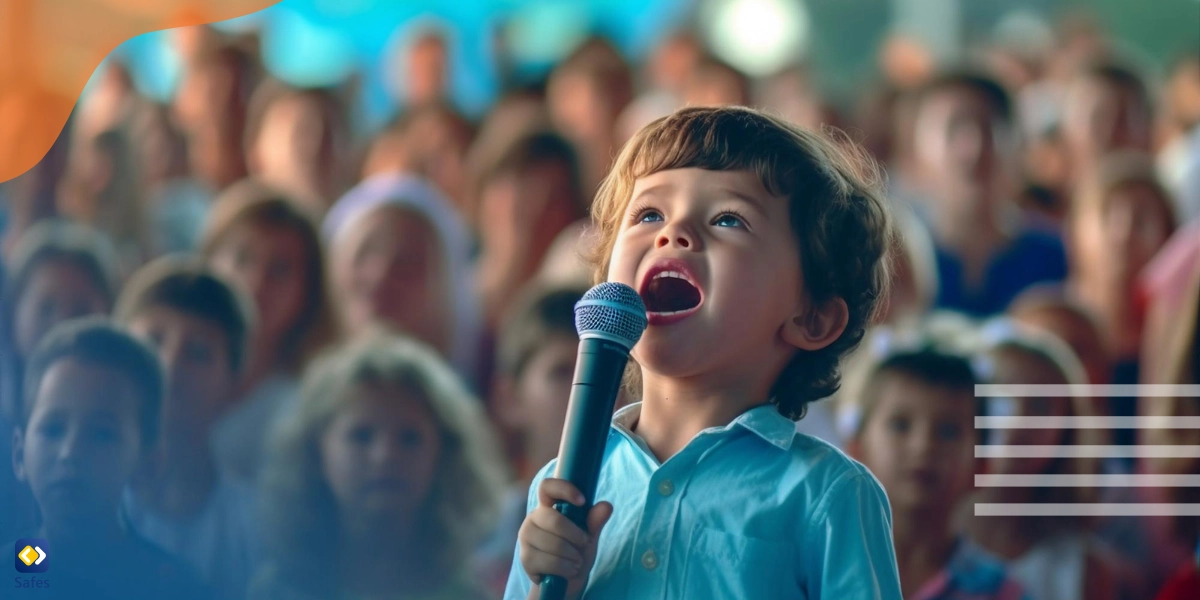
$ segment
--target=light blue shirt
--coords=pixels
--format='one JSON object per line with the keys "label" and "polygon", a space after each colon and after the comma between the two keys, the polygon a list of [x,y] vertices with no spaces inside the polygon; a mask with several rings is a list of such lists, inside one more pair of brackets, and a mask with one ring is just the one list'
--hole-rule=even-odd
{"label": "light blue shirt", "polygon": [[[588,600],[626,599],[747,600],[805,599],[850,600],[898,600],[902,598],[891,532],[891,512],[884,491],[870,471],[827,443],[795,431],[795,424],[768,404],[748,411],[726,426],[707,429],[661,465],[631,428],[640,414],[640,404],[633,404],[614,415],[599,480],[597,499],[612,502],[615,512],[600,537],[597,557],[584,597]],[[519,547],[506,588],[505,600],[526,600],[533,584],[520,565]],[[556,469],[553,461],[534,478],[527,507],[536,507],[536,487]]]}

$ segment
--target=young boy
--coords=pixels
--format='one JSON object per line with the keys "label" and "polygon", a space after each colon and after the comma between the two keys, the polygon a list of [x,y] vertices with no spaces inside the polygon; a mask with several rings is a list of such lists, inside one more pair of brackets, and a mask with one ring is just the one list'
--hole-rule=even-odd
{"label": "young boy", "polygon": [[[884,200],[860,157],[814,134],[748,108],[685,108],[646,127],[627,144],[595,200],[594,215],[600,234],[595,263],[599,277],[635,287],[647,303],[649,326],[631,354],[640,368],[640,402],[620,410],[614,417],[595,498],[585,499],[574,486],[553,477],[553,461],[534,479],[505,598],[537,598],[543,575],[559,575],[568,579],[568,597],[609,598],[900,598],[889,511],[882,488],[866,469],[827,444],[794,431],[808,404],[837,390],[839,358],[859,342],[888,277],[882,259],[892,236]],[[582,504],[592,502],[585,533],[552,508],[556,500]]]}
{"label": "young boy", "polygon": [[[926,339],[912,344],[872,344],[874,351],[857,356],[854,372],[858,389],[845,396],[848,414],[856,416],[847,446],[852,456],[864,463],[882,482],[895,516],[893,532],[904,597],[910,600],[1016,600],[1024,596],[1020,586],[1007,577],[1002,562],[956,532],[952,519],[974,489],[972,478],[979,464],[972,447],[981,441],[974,427],[974,417],[982,413],[982,401],[973,396],[977,378],[969,357],[942,349]],[[889,329],[883,329],[872,340],[901,337]]]}
{"label": "young boy", "polygon": [[256,565],[258,553],[253,515],[254,503],[251,492],[218,471],[210,445],[210,427],[228,405],[245,355],[250,317],[249,304],[226,283],[201,266],[168,258],[148,265],[132,277],[117,304],[116,319],[136,337],[154,347],[163,363],[167,374],[167,389],[162,412],[163,435],[157,467],[129,489],[122,500],[132,526],[152,541],[184,558],[205,577],[222,597],[242,598]]}
{"label": "young boy", "polygon": [[44,549],[47,574],[15,575],[15,586],[28,589],[29,598],[205,598],[210,597],[191,570],[132,532],[120,516],[121,493],[153,451],[159,435],[164,376],[159,362],[149,350],[99,317],[65,322],[51,331],[33,354],[27,366],[23,419],[13,437],[13,464],[17,477],[29,485],[41,513],[41,529],[25,535],[49,541]]}
{"label": "young boy", "polygon": [[989,316],[1003,311],[1014,297],[1035,283],[1063,281],[1067,272],[1066,257],[1060,240],[1054,235],[1036,231],[1021,231],[1013,227],[1015,206],[1010,188],[1017,152],[1015,117],[1012,101],[1001,85],[986,77],[965,72],[944,74],[921,88],[913,100],[913,143],[915,162],[928,201],[922,206],[935,243],[939,288],[936,306],[977,316]]}
{"label": "young boy", "polygon": [[517,480],[504,502],[500,525],[483,551],[487,583],[496,587],[502,593],[513,556],[513,547],[526,513],[526,500],[530,484],[540,468],[556,457],[560,441],[573,379],[579,341],[574,322],[574,307],[587,288],[536,285],[526,290],[506,319],[498,338],[497,367],[492,405],[498,421],[515,440]]}

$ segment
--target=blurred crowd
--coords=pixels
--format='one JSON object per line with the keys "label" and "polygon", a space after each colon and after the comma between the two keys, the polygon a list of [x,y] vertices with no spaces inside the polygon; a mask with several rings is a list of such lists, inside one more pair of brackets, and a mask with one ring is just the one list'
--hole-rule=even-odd
{"label": "blurred crowd", "polygon": [[[878,80],[854,98],[826,98],[802,64],[766,78],[751,78],[715,57],[687,30],[668,34],[639,66],[599,36],[581,43],[543,82],[510,85],[481,120],[464,117],[447,97],[448,38],[432,29],[402,48],[405,79],[394,120],[366,134],[356,120],[354,86],[302,89],[274,79],[261,66],[256,39],[198,26],[171,32],[186,68],[176,96],[166,105],[143,96],[120,61],[111,63],[43,161],[0,189],[4,270],[0,325],[0,425],[15,432],[11,469],[0,469],[0,539],[51,539],[57,589],[124,590],[121,597],[255,599],[495,598],[502,594],[533,475],[557,453],[577,349],[572,307],[594,280],[580,256],[589,250],[589,201],[616,153],[639,128],[688,104],[757,106],[810,129],[841,129],[885,166],[897,227],[892,288],[873,330],[845,366],[846,383],[835,398],[811,406],[798,428],[842,448],[876,473],[891,501],[902,582],[908,598],[937,599],[946,577],[986,577],[967,563],[946,563],[943,540],[964,539],[1001,562],[1031,600],[1183,598],[1195,581],[1200,524],[1192,518],[975,516],[975,503],[1196,502],[1195,487],[976,487],[975,475],[1200,474],[1200,459],[975,458],[975,444],[1200,444],[1197,428],[976,430],[975,415],[1200,417],[1200,398],[974,398],[975,384],[1196,384],[1200,319],[1200,48],[1180,46],[1178,59],[1156,73],[1121,54],[1102,30],[1063,23],[1052,46],[1040,51],[991,43],[957,64],[940,64],[911,39],[882,45]],[[128,571],[127,556],[138,558],[150,579]]]}

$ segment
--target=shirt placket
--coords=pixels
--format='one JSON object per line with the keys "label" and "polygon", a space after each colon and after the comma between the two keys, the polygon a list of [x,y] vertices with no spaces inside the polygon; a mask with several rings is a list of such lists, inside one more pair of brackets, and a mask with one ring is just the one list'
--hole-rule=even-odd
{"label": "shirt placket", "polygon": [[653,598],[663,600],[670,598],[668,582],[681,580],[685,566],[683,559],[687,554],[687,539],[677,536],[677,531],[686,535],[687,531],[679,531],[682,499],[698,463],[719,440],[716,432],[701,434],[686,447],[652,472],[644,492],[646,498],[634,540],[634,551],[630,567],[631,579],[631,590],[636,590],[637,598]]}

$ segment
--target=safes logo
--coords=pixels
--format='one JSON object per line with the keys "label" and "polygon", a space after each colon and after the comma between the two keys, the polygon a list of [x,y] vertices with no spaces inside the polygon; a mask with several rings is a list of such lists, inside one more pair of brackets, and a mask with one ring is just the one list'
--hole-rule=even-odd
{"label": "safes logo", "polygon": [[47,549],[49,547],[47,541],[42,539],[21,539],[15,543],[15,567],[18,572],[25,573],[42,573],[48,571],[49,565],[49,559]]}

